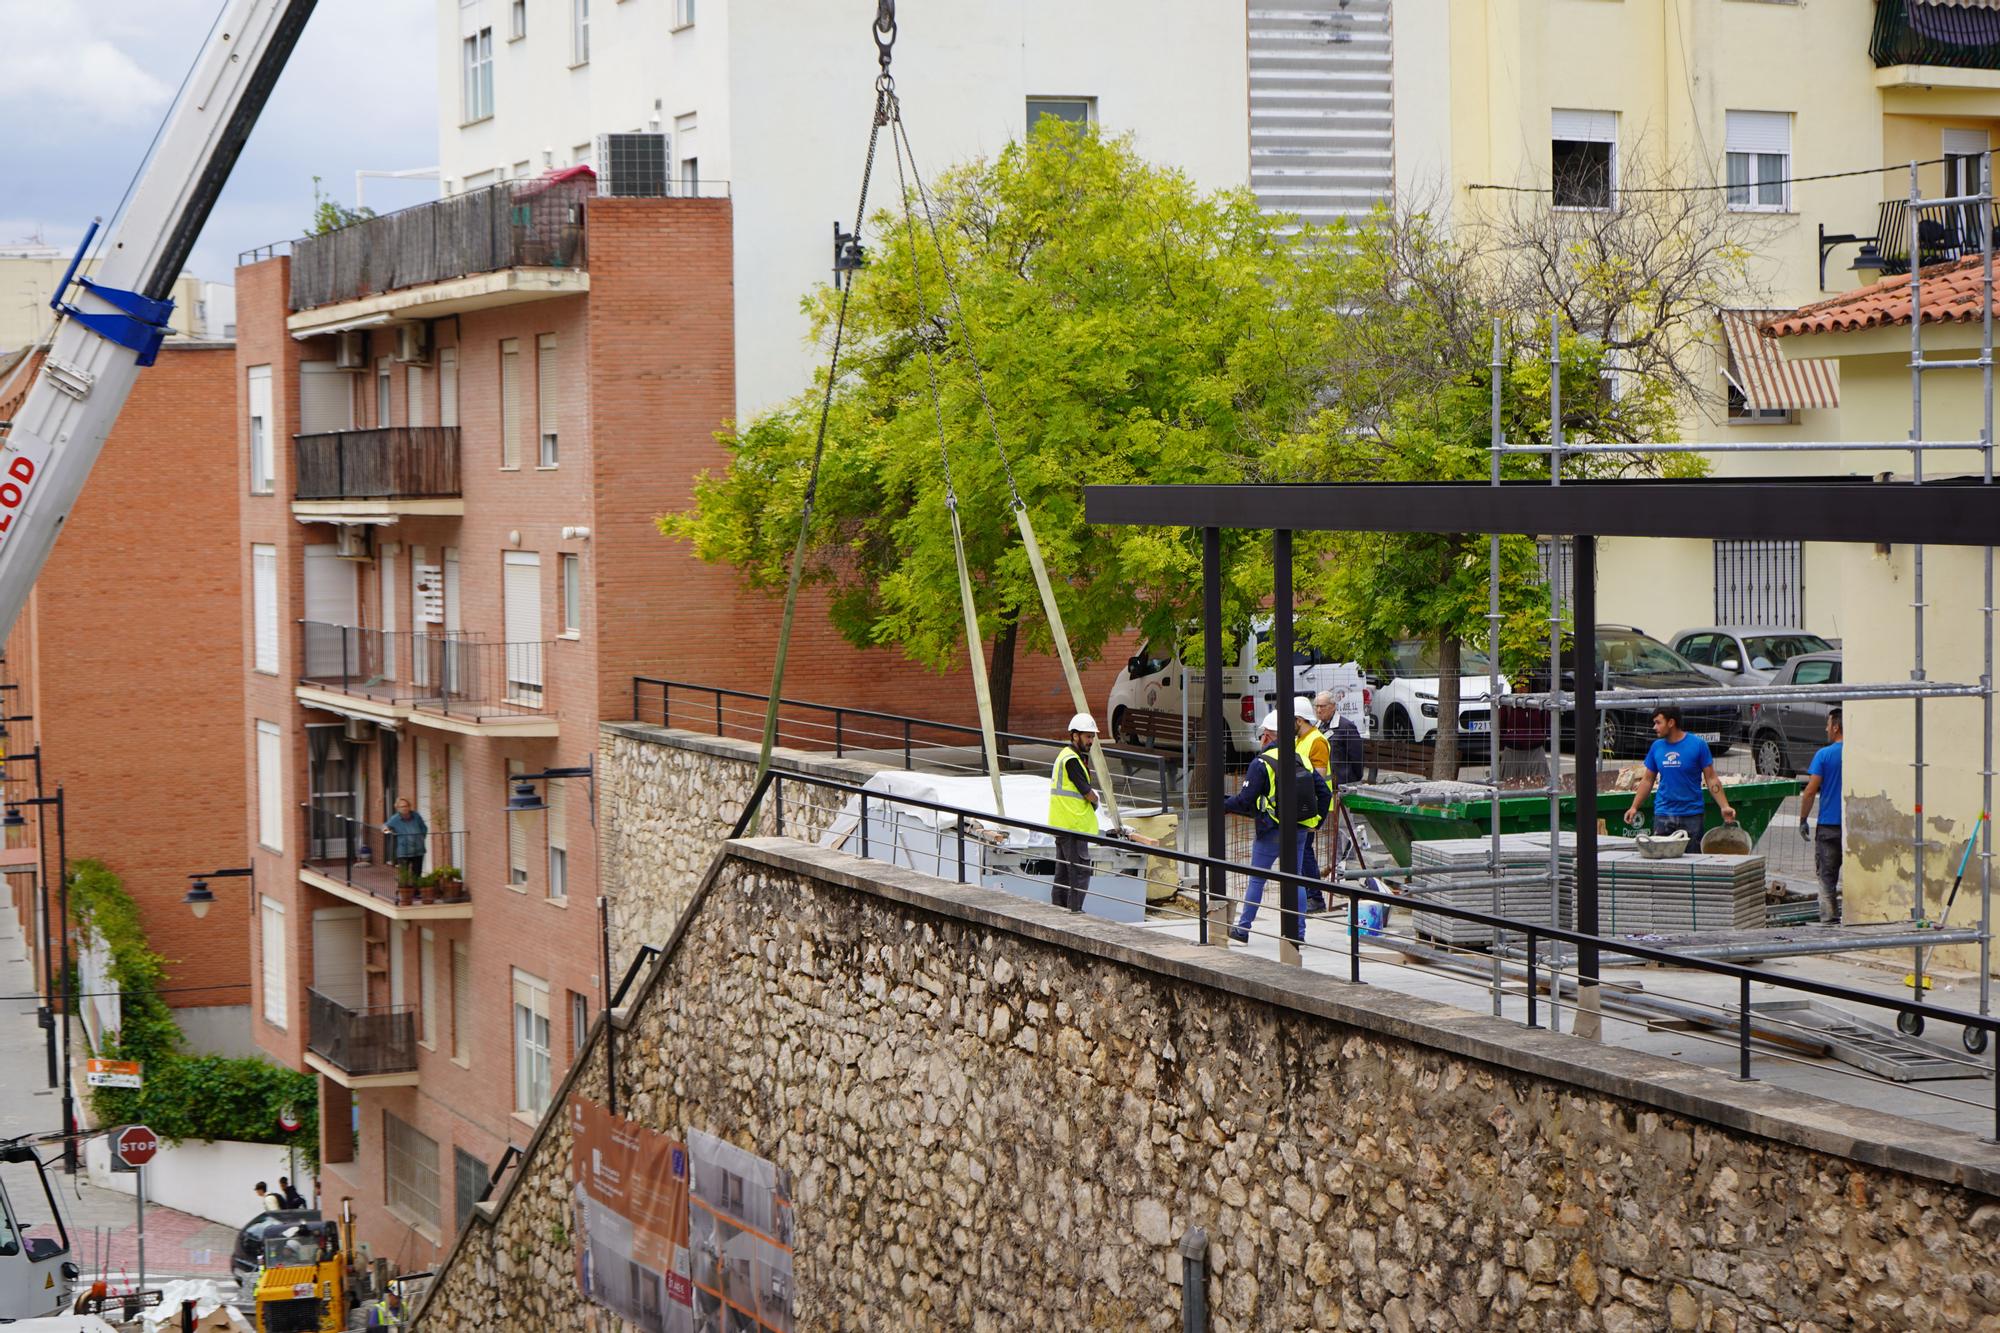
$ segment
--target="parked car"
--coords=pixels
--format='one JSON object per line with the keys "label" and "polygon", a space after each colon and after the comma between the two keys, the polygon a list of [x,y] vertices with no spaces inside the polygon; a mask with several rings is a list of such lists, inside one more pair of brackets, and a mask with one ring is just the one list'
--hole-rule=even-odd
{"label": "parked car", "polygon": [[[1833,700],[1793,700],[1780,703],[1751,704],[1749,727],[1757,773],[1772,776],[1792,776],[1807,769],[1816,750],[1826,744],[1825,725]],[[1773,678],[1772,685],[1837,685],[1842,681],[1843,657],[1839,651],[1803,654],[1789,659]]]}
{"label": "parked car", "polygon": [[[1111,687],[1105,708],[1111,737],[1125,744],[1145,745],[1153,734],[1143,725],[1143,713],[1161,714],[1178,722],[1183,710],[1183,694],[1192,680],[1196,694],[1185,701],[1191,726],[1201,715],[1200,676],[1184,667],[1173,643],[1148,641],[1131,657]],[[1270,617],[1259,617],[1236,633],[1239,644],[1235,662],[1224,670],[1223,690],[1233,748],[1244,755],[1256,752],[1257,721],[1279,701],[1275,671],[1258,663],[1260,640],[1271,632]],[[1334,663],[1315,650],[1301,645],[1293,653],[1293,695],[1309,698],[1323,690],[1356,695],[1346,714],[1367,734],[1372,734],[1372,717],[1368,709],[1368,688],[1358,663]],[[1186,638],[1200,633],[1190,629]]]}
{"label": "parked car", "polygon": [[1670,640],[1671,647],[1699,670],[1724,685],[1744,686],[1769,684],[1787,661],[1802,654],[1828,652],[1834,646],[1820,636],[1795,628],[1734,626],[1710,627],[1682,630]]}
{"label": "parked car", "polygon": [[[1714,689],[1717,683],[1664,644],[1628,625],[1597,626],[1598,693],[1607,751],[1617,757],[1641,757],[1652,744],[1652,704],[1619,707],[1618,694],[1654,694]],[[1714,753],[1723,754],[1744,737],[1745,709],[1742,705],[1714,701],[1682,704],[1684,730],[1707,739]],[[1546,736],[1548,724],[1544,711],[1503,703],[1501,710],[1507,744],[1518,745],[1517,736]],[[1545,665],[1526,674],[1516,689],[1531,693],[1546,691],[1548,675]],[[1565,709],[1560,723],[1564,745],[1574,745],[1574,711]],[[1574,672],[1565,668],[1561,675],[1561,690],[1575,690]]]}
{"label": "parked car", "polygon": [[322,1213],[316,1208],[261,1211],[239,1230],[232,1250],[231,1271],[240,1280],[255,1275],[262,1267],[265,1250],[264,1243],[267,1236],[280,1234],[287,1228],[300,1222],[321,1220]]}
{"label": "parked car", "polygon": [[[1402,640],[1392,646],[1392,662],[1373,689],[1370,710],[1375,735],[1427,744],[1436,740],[1441,682],[1435,644],[1420,640]],[[1457,726],[1460,737],[1483,736],[1490,730],[1491,718],[1487,703],[1491,683],[1489,661],[1485,655],[1468,649],[1462,653],[1460,668],[1460,705]],[[1504,677],[1499,684],[1503,697],[1512,690]]]}

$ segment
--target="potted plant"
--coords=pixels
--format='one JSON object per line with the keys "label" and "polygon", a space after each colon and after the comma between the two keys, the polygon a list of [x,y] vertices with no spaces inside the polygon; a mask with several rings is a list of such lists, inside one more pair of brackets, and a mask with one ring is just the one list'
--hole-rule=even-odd
{"label": "potted plant", "polygon": [[438,898],[439,872],[433,871],[423,875],[418,879],[417,883],[421,893],[421,901],[426,904],[431,904],[436,902]]}
{"label": "potted plant", "polygon": [[451,902],[460,901],[466,896],[464,887],[462,870],[454,866],[443,866],[434,871],[440,901]]}
{"label": "potted plant", "polygon": [[407,866],[399,864],[396,871],[397,879],[397,904],[405,906],[412,904],[415,900],[418,883],[418,878]]}

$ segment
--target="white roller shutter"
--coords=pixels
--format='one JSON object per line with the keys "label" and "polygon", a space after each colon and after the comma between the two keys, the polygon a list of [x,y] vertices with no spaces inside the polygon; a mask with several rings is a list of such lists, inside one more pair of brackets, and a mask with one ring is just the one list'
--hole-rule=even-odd
{"label": "white roller shutter", "polygon": [[[508,829],[509,881],[512,886],[523,886],[528,882],[529,815],[509,814],[506,818]],[[509,760],[507,764],[510,795],[513,788],[513,780],[526,771],[522,761]]]}
{"label": "white roller shutter", "polygon": [[353,376],[348,372],[338,370],[332,361],[303,362],[300,367],[300,411],[299,434],[312,434],[353,429]]}
{"label": "white roller shutter", "polygon": [[539,703],[543,683],[542,656],[542,594],[538,553],[510,551],[503,555],[503,626],[509,698],[516,702]]}
{"label": "white roller shutter", "polygon": [[400,580],[398,549],[394,544],[383,544],[378,553],[378,567],[380,583],[381,627],[384,632],[380,656],[380,671],[384,679],[392,680],[396,678],[397,659],[398,603]]}
{"label": "white roller shutter", "polygon": [[1772,154],[1789,154],[1791,150],[1791,114],[1782,112],[1746,111],[1731,110],[1726,113],[1726,151],[1733,152]]}
{"label": "white roller shutter", "polygon": [[445,427],[455,427],[459,426],[458,379],[458,348],[442,348],[438,354],[439,400],[438,425]]}
{"label": "white roller shutter", "polygon": [[364,938],[363,909],[356,907],[316,909],[312,915],[313,951],[312,988],[333,1001],[349,1008],[362,1008],[365,1004]]}
{"label": "white roller shutter", "polygon": [[517,468],[520,464],[520,435],[522,427],[522,414],[519,342],[513,338],[500,343],[501,419],[501,468]]}
{"label": "white roller shutter", "polygon": [[256,726],[259,838],[260,844],[273,851],[283,852],[283,782],[282,739],[278,724],[258,719]]}
{"label": "white roller shutter", "polygon": [[260,894],[261,977],[263,997],[262,1011],[266,1022],[281,1029],[288,1026],[287,959],[288,949],[285,932],[285,910],[283,904]]}
{"label": "white roller shutter", "polygon": [[275,675],[279,669],[277,573],[275,545],[252,544],[254,670]]}
{"label": "white roller shutter", "polygon": [[1558,109],[1552,111],[1552,138],[1556,140],[1587,142],[1615,143],[1617,136],[1617,113],[1610,111]]}

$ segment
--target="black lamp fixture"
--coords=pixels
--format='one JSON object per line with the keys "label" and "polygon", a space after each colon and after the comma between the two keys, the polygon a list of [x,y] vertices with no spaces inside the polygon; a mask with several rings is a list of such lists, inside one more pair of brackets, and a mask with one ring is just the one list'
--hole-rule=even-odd
{"label": "black lamp fixture", "polygon": [[193,882],[182,900],[198,920],[204,918],[217,900],[207,881],[212,878],[249,878],[253,876],[253,868],[243,867],[216,870],[187,877]]}
{"label": "black lamp fixture", "polygon": [[843,276],[867,266],[864,248],[856,234],[843,231],[839,220],[833,222],[834,244],[834,256],[833,267],[836,289],[841,287],[850,280]]}
{"label": "black lamp fixture", "polygon": [[1826,291],[1826,272],[1827,260],[1832,250],[1841,245],[1858,243],[1861,248],[1849,269],[1857,273],[1878,275],[1888,267],[1879,250],[1879,237],[1840,233],[1828,234],[1822,222],[1818,228],[1819,290]]}
{"label": "black lamp fixture", "polygon": [[515,775],[509,778],[510,792],[504,812],[509,815],[540,812],[547,809],[546,802],[534,784],[551,779],[585,778],[590,782],[589,796],[592,824],[595,819],[594,765],[586,764],[581,766],[549,768],[540,772]]}

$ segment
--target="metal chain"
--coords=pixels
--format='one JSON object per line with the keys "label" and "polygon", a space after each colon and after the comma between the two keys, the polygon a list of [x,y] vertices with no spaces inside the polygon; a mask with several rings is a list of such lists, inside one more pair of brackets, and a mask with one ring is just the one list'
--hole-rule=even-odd
{"label": "metal chain", "polygon": [[898,114],[893,133],[900,136],[902,150],[909,158],[910,168],[949,295],[951,311],[956,320],[996,449],[1002,463],[1014,508],[1025,509],[1025,503],[1019,491],[984,380],[983,369],[955,281],[955,275],[945,253],[927,190],[916,164],[916,158],[908,138],[906,122]]}

